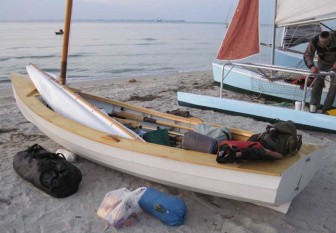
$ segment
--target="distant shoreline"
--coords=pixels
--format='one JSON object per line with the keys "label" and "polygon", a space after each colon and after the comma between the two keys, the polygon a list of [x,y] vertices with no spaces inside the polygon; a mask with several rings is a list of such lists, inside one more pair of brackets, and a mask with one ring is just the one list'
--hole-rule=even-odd
{"label": "distant shoreline", "polygon": [[[72,22],[75,23],[106,23],[176,23],[197,24],[222,24],[228,26],[229,24],[228,22],[224,22],[202,21],[190,21],[179,19],[175,20],[171,19],[162,19],[158,21],[157,19],[73,19]],[[63,25],[64,20],[62,19],[49,19],[47,20],[0,20],[0,23],[51,23],[49,22],[62,23]],[[266,23],[262,23],[259,25],[264,26],[270,26],[273,24]]]}
{"label": "distant shoreline", "polygon": [[[222,22],[212,22],[192,21],[188,21],[180,19],[175,20],[173,19],[162,19],[159,21],[156,19],[73,19],[72,22],[77,23],[81,23],[81,22],[85,23],[90,22],[111,23],[181,23],[202,24],[221,24],[225,25],[228,23]],[[0,20],[0,23],[39,23],[48,22],[48,23],[52,22],[63,23],[64,19],[49,19],[47,20]]]}

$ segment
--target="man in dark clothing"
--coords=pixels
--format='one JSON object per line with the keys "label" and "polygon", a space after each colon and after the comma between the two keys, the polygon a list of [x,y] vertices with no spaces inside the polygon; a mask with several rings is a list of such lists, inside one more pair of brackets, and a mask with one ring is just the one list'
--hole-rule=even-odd
{"label": "man in dark clothing", "polygon": [[[336,71],[336,34],[327,31],[323,31],[318,35],[312,38],[304,54],[304,61],[307,67],[310,69],[311,73],[317,73],[320,71],[329,71],[331,70]],[[317,76],[314,81],[310,103],[310,111],[315,113],[321,102],[321,97],[324,85],[324,77],[320,76]],[[324,103],[323,109],[323,113],[331,109],[335,98],[336,90],[335,78],[331,77],[329,90]],[[317,68],[314,63],[314,58],[316,52],[318,57]]]}

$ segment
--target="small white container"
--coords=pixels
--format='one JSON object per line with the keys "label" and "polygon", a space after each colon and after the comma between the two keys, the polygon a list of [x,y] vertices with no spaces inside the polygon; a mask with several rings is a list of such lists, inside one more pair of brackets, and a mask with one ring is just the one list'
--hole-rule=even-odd
{"label": "small white container", "polygon": [[310,105],[310,107],[309,111],[312,113],[316,113],[317,111],[316,105]]}
{"label": "small white container", "polygon": [[75,162],[76,160],[76,155],[73,153],[64,149],[58,149],[56,152],[56,154],[59,153],[63,154],[66,160],[70,162]]}
{"label": "small white container", "polygon": [[295,110],[300,111],[301,111],[302,106],[302,102],[300,101],[295,101]]}

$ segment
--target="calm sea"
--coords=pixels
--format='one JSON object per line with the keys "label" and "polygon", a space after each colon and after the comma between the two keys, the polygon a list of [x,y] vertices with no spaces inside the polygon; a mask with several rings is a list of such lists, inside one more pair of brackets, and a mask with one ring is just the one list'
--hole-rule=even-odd
{"label": "calm sea", "polygon": [[[211,64],[216,55],[226,30],[226,25],[219,23],[195,23],[175,21],[174,22],[136,21],[74,21],[71,26],[67,78],[68,82],[97,79],[108,79],[124,77],[134,77],[148,75],[159,75],[165,73],[175,73],[212,70]],[[63,28],[63,21],[50,21],[46,22],[0,22],[0,87],[10,87],[9,73],[14,72],[26,74],[25,66],[29,63],[33,63],[46,71],[59,75],[60,69],[63,40],[63,36],[55,35],[55,31]],[[261,30],[261,37],[266,38],[265,33],[270,35],[269,26]],[[263,42],[270,43],[269,39]]]}
{"label": "calm sea", "polygon": [[[73,22],[71,28],[67,75],[70,81],[90,79],[107,79],[119,77],[129,77],[170,73],[211,70],[211,63],[217,52],[226,28],[225,24],[207,23],[163,22],[110,22],[94,21],[96,22]],[[63,22],[52,21],[54,22],[0,22],[0,61],[1,65],[0,72],[0,86],[9,86],[9,73],[16,72],[26,74],[25,66],[30,62],[35,64],[46,71],[59,75],[63,40],[63,36],[55,35],[56,31],[63,27]]]}

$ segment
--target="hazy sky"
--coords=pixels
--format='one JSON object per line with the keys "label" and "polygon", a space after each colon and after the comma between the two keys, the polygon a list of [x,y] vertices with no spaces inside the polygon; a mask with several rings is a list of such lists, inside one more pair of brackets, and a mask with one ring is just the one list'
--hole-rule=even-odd
{"label": "hazy sky", "polygon": [[[226,22],[228,9],[232,9],[232,3],[234,7],[237,0],[73,0],[73,19],[154,19],[158,18],[167,19],[179,19],[188,21],[211,22]],[[55,20],[63,20],[64,16],[66,0],[0,0],[0,21],[25,20],[42,20],[46,19]]]}

